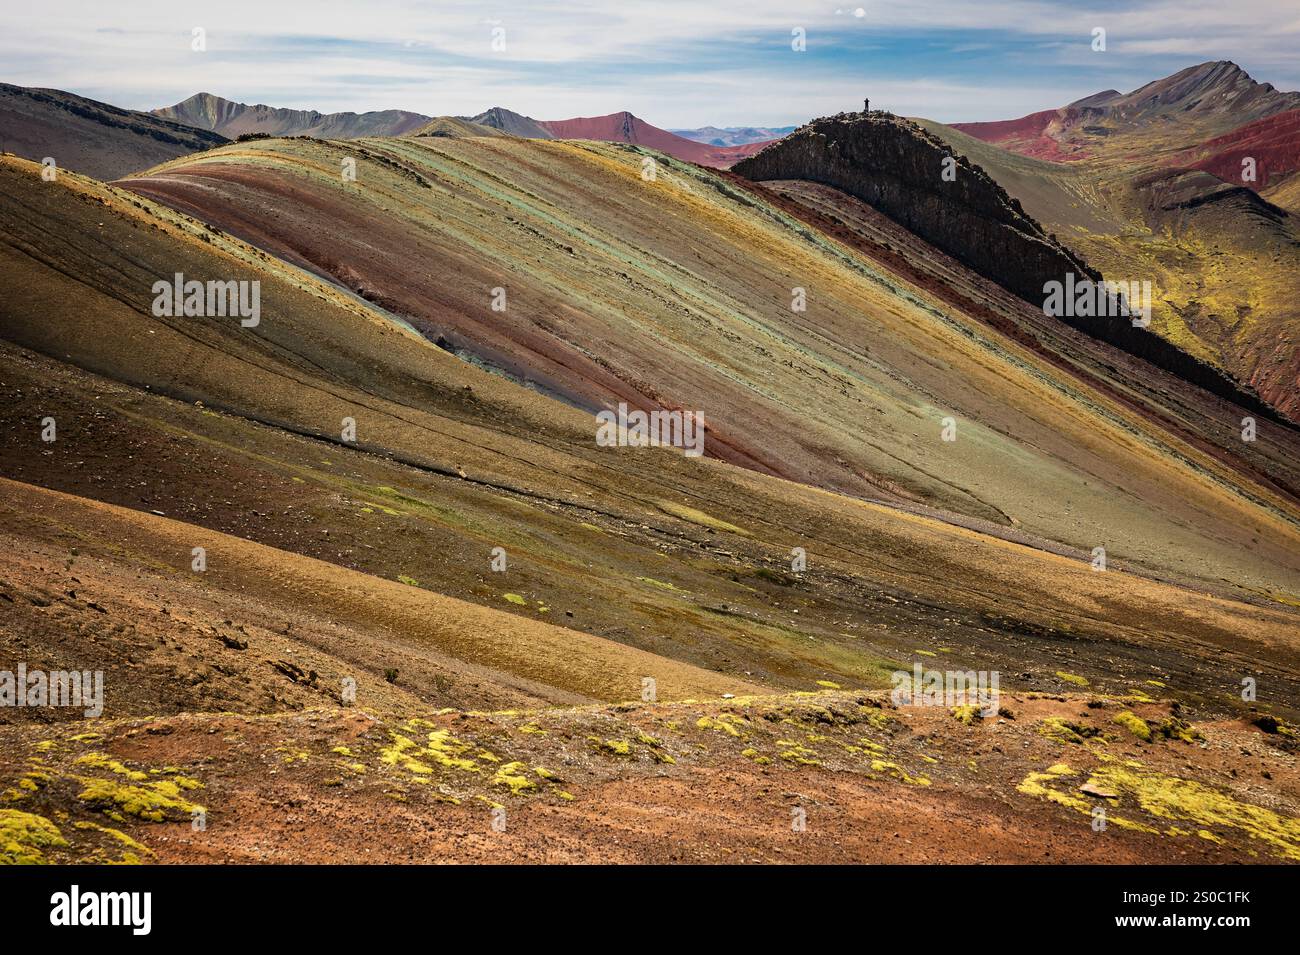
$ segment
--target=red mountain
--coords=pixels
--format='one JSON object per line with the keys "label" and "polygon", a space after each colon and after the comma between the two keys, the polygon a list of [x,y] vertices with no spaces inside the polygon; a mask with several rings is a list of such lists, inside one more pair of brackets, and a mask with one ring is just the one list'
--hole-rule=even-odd
{"label": "red mountain", "polygon": [[1057,109],[1045,110],[1012,120],[952,124],[954,128],[983,141],[995,144],[1019,154],[1050,161],[1063,161],[1086,158],[1086,149],[1059,141],[1058,135],[1078,118],[1080,111],[1073,106]]}
{"label": "red mountain", "polygon": [[[1161,165],[1205,171],[1224,181],[1261,191],[1300,168],[1300,92],[1284,92],[1257,82],[1232,62],[1216,61],[1191,67],[1125,94],[1110,89],[1056,109],[1038,112],[1014,120],[953,124],[954,129],[1014,153],[1053,162],[1093,159],[1130,163],[1137,157],[1152,158]],[[1258,167],[1256,181],[1241,183],[1242,159],[1254,158]]]}
{"label": "red mountain", "polygon": [[1206,142],[1184,157],[1192,168],[1203,170],[1225,181],[1241,182],[1242,160],[1248,156],[1256,161],[1257,181],[1243,183],[1257,192],[1300,168],[1300,108],[1259,119]]}
{"label": "red mountain", "polygon": [[635,143],[666,153],[676,158],[715,168],[728,168],[740,160],[761,150],[768,142],[760,142],[728,147],[718,147],[689,140],[649,124],[625,110],[604,116],[540,122],[540,125],[556,138]]}

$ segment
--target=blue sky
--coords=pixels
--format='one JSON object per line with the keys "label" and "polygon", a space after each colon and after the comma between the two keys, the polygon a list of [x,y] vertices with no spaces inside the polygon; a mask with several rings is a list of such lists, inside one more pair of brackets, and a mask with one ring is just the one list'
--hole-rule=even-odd
{"label": "blue sky", "polygon": [[[430,114],[471,114],[497,104],[546,120],[629,110],[658,126],[789,125],[831,112],[859,108],[865,95],[877,106],[949,122],[1008,118],[1056,106],[1108,87],[1126,91],[1200,61],[1231,58],[1258,79],[1285,89],[1300,89],[1300,7],[1292,0],[1159,0],[1080,4],[1021,0],[902,0],[844,5],[786,0],[611,2],[556,0],[506,3],[318,0],[312,3],[236,0],[214,3],[62,0],[54,5],[8,3],[0,13],[0,81],[65,89],[134,109],[169,105],[201,89],[236,100],[327,111],[403,108]],[[1092,50],[1092,30],[1106,29],[1106,51]],[[792,50],[792,29],[806,31],[806,51]],[[192,50],[193,29],[205,30],[206,50]]]}

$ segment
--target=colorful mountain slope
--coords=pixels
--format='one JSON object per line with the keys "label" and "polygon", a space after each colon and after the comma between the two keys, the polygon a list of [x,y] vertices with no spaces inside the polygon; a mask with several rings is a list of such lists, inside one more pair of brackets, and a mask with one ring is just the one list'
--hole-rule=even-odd
{"label": "colorful mountain slope", "polygon": [[922,123],[987,172],[1023,204],[1026,211],[1108,277],[1152,283],[1152,330],[1198,358],[1218,366],[1295,420],[1300,413],[1300,307],[1295,294],[1300,258],[1300,234],[1293,219],[1243,186],[1231,186],[1203,172],[1181,170],[1160,164],[1109,163],[1097,160],[1066,164],[1048,163],[1009,153],[940,125]]}
{"label": "colorful mountain slope", "polygon": [[726,168],[761,149],[772,137],[748,139],[741,143],[720,144],[685,137],[653,126],[625,111],[602,116],[551,121],[538,121],[498,107],[472,118],[472,122],[487,125],[523,138],[585,140],[636,144],[660,151],[679,159],[715,168]]}
{"label": "colorful mountain slope", "polygon": [[[618,404],[703,411],[709,430],[705,454],[771,474],[852,494],[937,506],[1088,549],[1105,540],[1129,558],[1214,578],[1198,528],[1224,511],[1196,486],[1220,467],[1185,449],[1169,456],[1168,437],[1077,377],[978,318],[944,305],[879,264],[863,260],[712,173],[661,158],[659,179],[643,181],[638,148],[506,139],[406,140],[350,144],[271,140],[232,148],[191,164],[173,164],[126,184],[142,196],[162,200],[330,278],[403,318],[442,347],[590,412]],[[1089,375],[1170,413],[1171,402],[1194,410],[1195,429],[1235,461],[1265,450],[1239,441],[1241,411],[1193,393],[1130,356],[1086,350]],[[1250,573],[1260,583],[1291,562],[1282,546]],[[961,420],[970,440],[940,441],[945,416]],[[350,154],[359,160],[356,184],[328,172]],[[1265,424],[1263,441],[1290,447],[1295,433]],[[1124,500],[1126,541],[1114,540],[1115,505]],[[1042,314],[1025,304],[1012,313],[1012,323],[1037,322]],[[793,289],[804,289],[807,312],[792,311]],[[1145,486],[1134,498],[1104,488]],[[1009,472],[1008,453],[1024,464]]]}
{"label": "colorful mountain slope", "polygon": [[[1235,410],[1045,317],[840,192],[795,183],[782,193],[658,156],[660,176],[645,183],[639,147],[492,137],[357,141],[262,140],[225,147],[213,162],[176,163],[124,188],[69,175],[44,183],[33,163],[0,159],[0,405],[0,649],[46,667],[92,655],[106,666],[108,720],[17,721],[0,726],[0,786],[8,808],[67,832],[33,851],[53,861],[320,859],[370,848],[373,859],[478,858],[488,804],[510,807],[514,858],[680,858],[681,818],[711,847],[690,857],[902,858],[856,820],[919,835],[941,823],[973,860],[1035,858],[1079,861],[1286,858],[1295,851],[1296,777],[1283,732],[1264,733],[1239,695],[1241,673],[1254,674],[1286,732],[1300,702],[1295,662],[1300,586],[1295,435],[1264,423],[1255,445],[1235,441]],[[719,457],[746,449],[752,470],[659,449],[598,447],[589,410],[619,394],[639,404],[703,409]],[[913,664],[1002,672],[1005,713],[983,721],[934,707],[896,709],[876,688]],[[154,314],[154,283],[175,276],[260,283],[261,320]],[[197,209],[202,190],[284,259],[147,198],[150,190]],[[477,367],[487,341],[516,360],[515,379],[540,366],[576,408]],[[1101,853],[1078,785],[1095,777],[1115,790],[1116,835]],[[792,791],[807,796],[815,842],[772,837]],[[1098,574],[1089,552],[1031,531],[1049,522],[1060,538],[1104,536],[1112,563]],[[1150,812],[1152,796],[1192,787],[1196,803]],[[829,475],[889,503],[818,489]],[[279,806],[309,807],[312,838]],[[160,808],[106,819],[116,800]],[[940,410],[957,416],[957,441],[942,442]],[[809,309],[791,311],[790,286],[801,279]],[[222,822],[195,832],[191,804]],[[988,817],[1019,838],[980,837]],[[837,807],[854,828],[821,819],[819,806]],[[347,679],[356,680],[356,709],[341,708]],[[800,468],[802,484],[757,472]],[[650,678],[662,702],[634,703]],[[342,158],[357,159],[355,181],[338,175]],[[1208,748],[1187,768],[1194,732]]]}
{"label": "colorful mountain slope", "polygon": [[[0,249],[0,279],[23,292],[5,301],[3,337],[52,358],[4,349],[7,420],[0,461],[8,478],[142,510],[535,620],[551,621],[754,684],[797,688],[821,679],[875,686],[916,651],[952,639],[972,663],[1046,679],[1064,668],[1107,686],[1137,686],[1151,666],[1206,695],[1215,692],[1181,646],[1191,641],[1215,656],[1243,654],[1260,667],[1293,653],[1296,537],[1292,505],[1276,491],[1081,380],[1057,395],[1034,384],[1061,374],[1026,349],[1003,343],[1019,359],[999,372],[1048,408],[1063,448],[1083,449],[1083,482],[1039,452],[1056,512],[1066,490],[1065,527],[1101,517],[1136,533],[1108,532],[1113,564],[1105,575],[1090,570],[1089,556],[1007,526],[914,508],[877,506],[665,450],[598,447],[590,417],[460,361],[411,332],[401,321],[213,229],[117,190],[74,178],[26,189],[36,167],[8,160],[2,213],[11,237]],[[154,317],[152,283],[175,272],[261,281],[262,320],[251,330],[234,320]],[[1183,521],[1207,529],[1188,541],[1214,558],[1204,567],[1251,604],[1187,589],[1123,571],[1127,551],[1168,554]],[[193,540],[208,548],[211,583],[345,600],[349,586],[287,586],[252,558],[221,557],[235,542]],[[477,692],[501,696],[515,683],[434,681],[435,663],[404,651],[401,663],[384,662],[381,642],[351,657],[373,675],[395,664],[437,697],[472,706]],[[963,419],[972,463],[989,454],[1022,462],[1021,497],[1043,488],[1034,450]],[[771,210],[753,218],[783,254],[798,257],[819,249]],[[582,156],[572,145],[476,139],[432,141],[441,148],[471,145]],[[358,612],[358,630],[409,631],[388,600]],[[494,653],[471,640],[459,650],[446,634],[431,645],[454,669]],[[917,311],[925,335],[951,343],[945,366],[967,368],[958,339]],[[595,671],[566,691],[607,699],[616,693]],[[1104,657],[1059,656],[1064,633],[1087,639]],[[78,302],[76,324],[46,321],[55,301]],[[519,658],[508,673],[536,682],[547,663]],[[53,415],[63,436],[48,446],[40,440],[41,417]],[[794,545],[814,558],[801,575],[789,570]],[[607,170],[640,182],[630,156]],[[357,422],[355,446],[337,437],[345,417]],[[882,363],[886,337],[861,326]],[[489,569],[497,545],[510,554],[505,572]],[[749,205],[698,207],[742,218]],[[383,193],[405,182],[385,165]],[[1292,454],[1258,466],[1285,473]],[[926,439],[901,436],[919,458]],[[1194,422],[1196,408],[1166,411]],[[1264,428],[1258,451],[1277,446]],[[775,363],[767,384],[781,386]]]}
{"label": "colorful mountain slope", "polygon": [[1127,95],[1099,94],[1071,105],[1078,107],[1100,109],[1114,125],[1141,127],[1158,120],[1207,128],[1227,128],[1300,107],[1300,92],[1281,92],[1268,83],[1258,83],[1235,63],[1221,60],[1199,64],[1147,84]]}
{"label": "colorful mountain slope", "polygon": [[[875,684],[919,646],[956,638],[971,659],[1023,674],[1068,669],[1107,686],[1136,686],[1151,665],[1208,695],[1214,687],[1178,649],[1191,640],[1213,655],[1244,654],[1259,667],[1294,653],[1297,537],[1294,502],[1219,449],[1195,446],[1136,406],[1079,377],[1008,339],[981,359],[1048,413],[1052,427],[1038,429],[1022,410],[1013,428],[1048,446],[1050,431],[1064,432],[1051,456],[963,414],[955,452],[981,472],[987,456],[1005,471],[1012,456],[1027,517],[1035,494],[1046,494],[1065,528],[1106,519],[1111,570],[1092,572],[1089,556],[1011,526],[930,511],[873,505],[666,450],[599,448],[590,417],[456,359],[381,312],[219,232],[116,190],[75,178],[25,189],[37,168],[9,159],[3,213],[11,237],[0,250],[0,277],[19,293],[4,304],[3,337],[52,359],[5,350],[4,476],[167,516],[539,621],[561,620],[586,632],[764,685],[806,686],[818,677]],[[230,320],[154,317],[152,282],[175,272],[261,281],[262,316],[254,329]],[[695,197],[682,189],[678,213],[730,217],[793,258],[825,254],[776,212]],[[943,342],[943,372],[910,385],[929,387],[973,367],[960,344],[965,336],[997,334],[972,323],[958,338],[926,311],[909,311],[924,337]],[[225,541],[208,546],[212,584],[283,586],[250,557],[218,567]],[[1188,590],[1122,570],[1130,550],[1166,573],[1183,573],[1192,546],[1203,557],[1201,590]],[[572,145],[476,139],[433,141],[440,149],[508,149],[583,157]],[[1088,635],[1102,657],[1059,658],[1061,633]],[[79,302],[77,324],[46,321],[56,300]],[[799,544],[815,558],[806,575],[791,575],[788,552]],[[1255,456],[1254,465],[1282,474],[1297,461],[1293,446],[1275,461]],[[608,172],[639,182],[637,162],[608,155]],[[442,642],[440,652],[470,663],[490,651]],[[886,335],[861,324],[879,363],[890,361]],[[41,414],[56,417],[62,437],[46,448],[40,439]],[[1205,594],[1228,574],[1234,592],[1259,606]],[[567,690],[605,698],[614,690],[594,677]],[[512,566],[499,577],[489,569],[493,546],[505,546]],[[980,375],[979,390],[1019,405],[1013,392]],[[516,676],[536,679],[544,660],[507,666]],[[371,187],[390,195],[404,180],[390,170]],[[1167,405],[1164,413],[1198,425],[1195,407]],[[336,437],[345,417],[358,423],[355,447]],[[907,292],[939,311],[940,303],[917,282]],[[859,391],[869,380],[849,364],[845,385]],[[925,438],[902,436],[916,458],[925,455]],[[1284,441],[1263,428],[1259,454]],[[766,385],[781,388],[779,365],[771,364]],[[1068,449],[1075,450],[1079,478],[1069,476]],[[994,482],[979,476],[981,493],[996,494]],[[382,672],[382,660],[368,654],[368,672]],[[372,611],[392,615],[391,601],[378,601]],[[838,320],[823,310],[824,334]],[[719,430],[741,429],[719,415]]]}
{"label": "colorful mountain slope", "polygon": [[[950,145],[914,123],[885,114],[855,113],[819,119],[735,167],[736,172],[756,181],[800,179],[834,186],[880,210],[908,229],[1039,308],[1044,307],[1046,289],[1071,277],[1083,283],[1100,281],[1103,274],[1048,233],[993,179],[963,156],[953,156]],[[1275,410],[1213,366],[1121,314],[1103,314],[1090,308],[1084,315],[1062,314],[1060,320],[1255,413],[1278,417]],[[951,164],[950,175],[943,174],[945,164]]]}
{"label": "colorful mountain slope", "polygon": [[405,135],[455,138],[469,136],[488,136],[497,137],[509,135],[498,128],[455,117],[437,117],[422,126],[418,127]]}
{"label": "colorful mountain slope", "polygon": [[1179,164],[1206,171],[1223,181],[1244,186],[1262,192],[1279,183],[1300,168],[1300,108],[1275,114],[1246,124],[1228,133],[1200,144],[1178,160]]}
{"label": "colorful mountain slope", "polygon": [[127,110],[58,90],[34,89],[0,83],[0,150],[39,162],[51,157],[60,169],[69,169],[102,179],[115,179],[176,157],[227,143],[226,137],[136,111]]}
{"label": "colorful mountain slope", "polygon": [[1079,120],[1081,113],[1075,106],[1041,111],[1014,120],[951,124],[953,128],[984,142],[992,143],[1021,155],[1052,161],[1062,161],[1087,158],[1089,145],[1062,142],[1063,133]]}

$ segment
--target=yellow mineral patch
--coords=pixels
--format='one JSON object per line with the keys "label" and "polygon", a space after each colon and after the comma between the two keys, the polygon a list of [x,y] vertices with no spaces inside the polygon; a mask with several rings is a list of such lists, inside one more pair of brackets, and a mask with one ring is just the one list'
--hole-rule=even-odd
{"label": "yellow mineral patch", "polygon": [[380,761],[385,764],[399,767],[411,773],[428,775],[433,772],[433,768],[415,758],[423,750],[410,738],[392,731],[393,745],[382,749],[380,753]]}
{"label": "yellow mineral patch", "polygon": [[635,579],[639,581],[661,589],[672,591],[679,590],[676,586],[669,582],[662,581],[657,579],[645,576],[639,576]]}
{"label": "yellow mineral patch", "polygon": [[424,751],[441,766],[475,773],[479,768],[473,758],[467,758],[463,755],[473,748],[470,744],[454,738],[447,729],[438,729],[430,732],[427,737],[428,743]]}
{"label": "yellow mineral patch", "polygon": [[1098,769],[1092,778],[1097,784],[1132,798],[1146,812],[1163,820],[1188,824],[1215,836],[1214,830],[1237,830],[1250,838],[1267,844],[1275,853],[1288,860],[1300,861],[1300,819],[1285,817],[1269,809],[1242,802],[1227,794],[1192,781],[1168,775],[1111,764]]}
{"label": "yellow mineral patch", "polygon": [[901,780],[906,783],[914,785],[927,786],[931,785],[931,780],[923,775],[912,776],[896,763],[891,761],[877,759],[871,762],[871,768],[873,772],[885,774]]}
{"label": "yellow mineral patch", "polygon": [[536,788],[536,783],[526,777],[527,768],[523,762],[513,761],[500,766],[490,780],[491,785],[509,788],[512,794],[518,795],[522,792]]}
{"label": "yellow mineral patch", "polygon": [[821,764],[819,760],[815,758],[819,755],[816,751],[797,742],[785,740],[781,740],[776,744],[782,749],[777,755],[782,759],[800,765],[816,766]]}
{"label": "yellow mineral patch", "polygon": [[748,532],[735,525],[711,516],[704,512],[684,504],[668,501],[657,501],[656,505],[665,512],[671,515],[707,528],[731,532],[748,536]]}
{"label": "yellow mineral patch", "polygon": [[170,816],[189,816],[205,808],[181,797],[180,788],[173,782],[165,780],[136,786],[118,783],[112,780],[87,777],[74,777],[83,787],[77,798],[89,806],[102,811],[111,818],[120,820],[123,814],[154,822],[162,822]]}
{"label": "yellow mineral patch", "polygon": [[41,816],[13,809],[0,809],[0,865],[29,864],[43,864],[47,861],[43,850],[50,848],[65,848],[68,844],[57,827],[49,820]]}
{"label": "yellow mineral patch", "polygon": [[1026,795],[1046,799],[1064,806],[1086,813],[1091,811],[1091,804],[1081,796],[1070,793],[1064,793],[1052,788],[1051,784],[1065,777],[1075,775],[1068,765],[1061,763],[1053,766],[1043,773],[1029,773],[1017,787],[1018,791]]}
{"label": "yellow mineral patch", "polygon": [[[1229,795],[1196,782],[1143,769],[1136,765],[1108,762],[1096,769],[1087,781],[1087,786],[1118,794],[1120,805],[1130,801],[1144,812],[1166,822],[1184,824],[1167,826],[1162,834],[1178,837],[1189,835],[1193,827],[1200,838],[1216,842],[1225,841],[1214,830],[1237,830],[1251,839],[1265,843],[1278,855],[1289,860],[1300,860],[1300,820],[1281,816],[1269,809],[1241,802]],[[1065,792],[1052,786],[1075,774],[1066,764],[1057,764],[1043,773],[1029,773],[1017,788],[1022,793],[1051,801],[1089,815],[1095,804],[1072,792]],[[1121,828],[1149,833],[1161,833],[1160,829],[1109,813],[1106,822]]]}
{"label": "yellow mineral patch", "polygon": [[144,771],[131,770],[119,761],[112,759],[102,752],[91,752],[78,757],[74,762],[79,765],[85,765],[107,770],[136,782],[147,780],[147,775]]}
{"label": "yellow mineral patch", "polygon": [[721,732],[738,738],[742,736],[742,732],[736,724],[746,724],[746,720],[738,715],[729,713],[719,713],[716,717],[702,716],[695,722],[698,728]]}
{"label": "yellow mineral patch", "polygon": [[102,826],[97,823],[88,821],[78,821],[74,823],[74,828],[85,831],[96,831],[109,836],[122,845],[123,849],[122,854],[118,862],[122,864],[138,864],[143,857],[151,857],[155,855],[153,851],[119,830],[111,827]]}
{"label": "yellow mineral patch", "polygon": [[1060,742],[1080,744],[1086,739],[1099,736],[1101,732],[1094,728],[1070,721],[1060,717],[1047,717],[1038,723],[1037,730],[1041,735]]}
{"label": "yellow mineral patch", "polygon": [[1147,722],[1130,711],[1124,711],[1115,715],[1111,721],[1127,729],[1138,739],[1149,742],[1152,736],[1150,727]]}
{"label": "yellow mineral patch", "polygon": [[[381,750],[380,759],[382,763],[398,767],[418,776],[429,776],[435,771],[431,763],[448,769],[455,769],[470,772],[478,772],[480,768],[475,759],[464,755],[475,747],[453,737],[447,729],[435,729],[427,734],[427,745],[421,746],[409,737],[397,732],[389,731],[394,744]],[[409,721],[408,726],[414,726],[416,721]]]}

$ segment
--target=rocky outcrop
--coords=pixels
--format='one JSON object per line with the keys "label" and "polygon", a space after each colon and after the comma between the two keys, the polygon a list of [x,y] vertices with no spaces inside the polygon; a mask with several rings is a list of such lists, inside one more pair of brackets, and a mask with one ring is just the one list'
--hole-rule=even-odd
{"label": "rocky outcrop", "polygon": [[801,179],[830,185],[859,198],[950,255],[1027,300],[1042,304],[1044,281],[1071,273],[1092,278],[1100,276],[1069,250],[1057,243],[984,171],[915,124],[884,112],[840,114],[817,120],[734,167],[734,171],[752,180]]}
{"label": "rocky outcrop", "polygon": [[[1044,306],[1047,282],[1102,280],[1101,273],[1046,232],[989,174],[916,124],[884,112],[842,114],[816,120],[733,167],[733,171],[753,181],[802,180],[830,185],[862,200],[965,265],[1039,308]],[[1143,327],[1135,327],[1127,316],[1060,316],[1062,321],[1252,411],[1284,421],[1252,390]]]}

